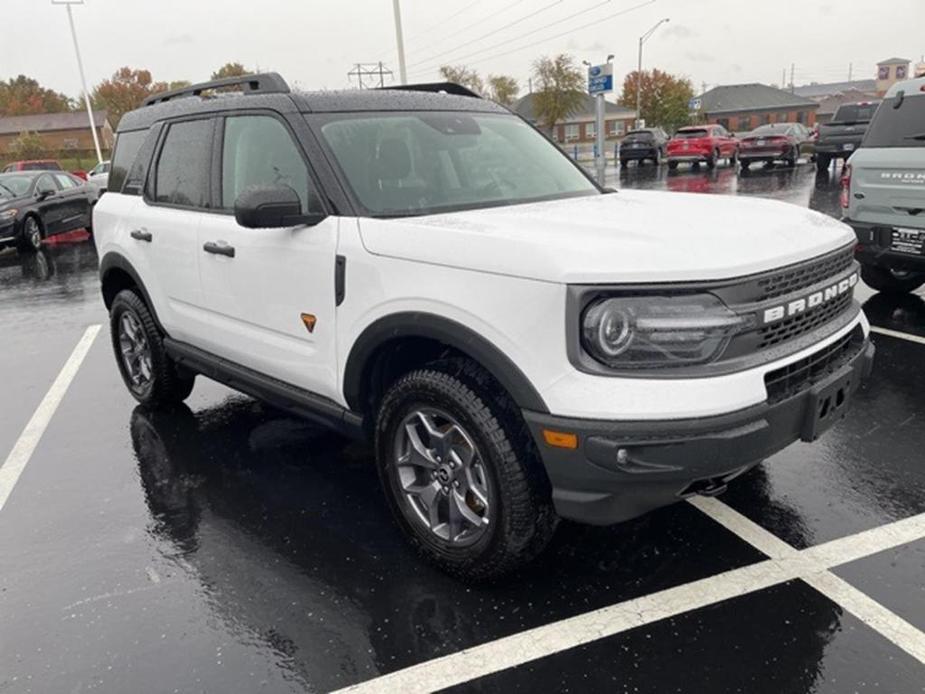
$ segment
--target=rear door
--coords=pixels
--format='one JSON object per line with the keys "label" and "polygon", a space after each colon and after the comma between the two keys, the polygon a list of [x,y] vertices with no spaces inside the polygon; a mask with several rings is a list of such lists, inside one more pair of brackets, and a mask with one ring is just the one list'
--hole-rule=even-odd
{"label": "rear door", "polygon": [[905,97],[898,106],[895,97],[884,101],[869,127],[862,147],[850,160],[852,171],[849,217],[857,221],[906,228],[925,229],[925,94]]}
{"label": "rear door", "polygon": [[330,215],[317,225],[253,230],[239,225],[233,213],[236,196],[251,186],[286,184],[295,190],[301,199],[303,213],[323,210],[313,171],[293,131],[293,125],[275,113],[262,111],[228,116],[219,123],[220,132],[215,183],[221,213],[204,215],[199,230],[198,256],[208,331],[203,334],[201,344],[205,349],[258,372],[330,398],[338,397],[335,348],[335,268],[339,218]]}

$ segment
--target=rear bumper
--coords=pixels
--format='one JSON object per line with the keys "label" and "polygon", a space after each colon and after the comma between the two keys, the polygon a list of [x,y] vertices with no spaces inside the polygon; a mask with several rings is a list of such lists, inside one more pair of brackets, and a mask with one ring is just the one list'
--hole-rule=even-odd
{"label": "rear bumper", "polygon": [[771,149],[740,149],[738,155],[739,161],[772,161],[785,158],[792,154],[792,148],[788,147],[782,147]]}
{"label": "rear bumper", "polygon": [[[624,521],[698,493],[709,493],[721,490],[727,482],[799,439],[811,439],[818,431],[810,425],[821,401],[833,384],[848,391],[842,394],[850,398],[871,370],[875,346],[861,333],[844,358],[798,393],[774,403],[765,402],[734,413],[697,419],[625,422],[573,419],[525,411],[524,416],[535,440],[552,485],[555,508],[560,516],[588,524],[605,525]],[[577,449],[551,447],[544,442],[543,429],[574,433],[579,437]],[[843,416],[846,408],[841,406],[832,413],[832,423]]]}
{"label": "rear bumper", "polygon": [[831,156],[843,156],[848,157],[857,149],[861,146],[861,139],[851,142],[841,142],[837,143],[817,142],[816,149],[816,154],[827,154]]}
{"label": "rear bumper", "polygon": [[655,157],[657,150],[653,147],[648,147],[644,148],[639,148],[625,149],[621,148],[619,152],[619,158],[624,161],[628,160],[632,161],[633,160],[650,159]]}
{"label": "rear bumper", "polygon": [[711,151],[701,152],[677,152],[673,153],[669,151],[667,157],[669,162],[705,162],[711,154]]}
{"label": "rear bumper", "polygon": [[856,259],[863,264],[903,271],[925,272],[925,255],[918,256],[894,251],[890,248],[891,244],[891,227],[855,222],[849,219],[843,219],[853,228],[858,239],[858,245],[855,251]]}

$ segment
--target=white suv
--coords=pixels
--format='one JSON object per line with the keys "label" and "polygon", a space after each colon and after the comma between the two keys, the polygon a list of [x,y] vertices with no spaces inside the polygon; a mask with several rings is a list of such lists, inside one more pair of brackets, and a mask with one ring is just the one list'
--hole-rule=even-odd
{"label": "white suv", "polygon": [[162,406],[184,400],[199,373],[351,435],[372,438],[385,495],[403,531],[423,554],[456,575],[474,579],[493,577],[523,563],[546,546],[560,517],[596,524],[612,524],[695,494],[717,494],[732,479],[797,439],[812,440],[841,416],[874,358],[865,317],[852,297],[858,276],[851,228],[813,211],[766,200],[602,189],[534,127],[502,107],[450,84],[367,91],[293,93],[278,75],[267,74],[203,84],[154,97],[121,119],[107,193],[95,208],[94,229],[117,363],[130,392],[145,405]]}

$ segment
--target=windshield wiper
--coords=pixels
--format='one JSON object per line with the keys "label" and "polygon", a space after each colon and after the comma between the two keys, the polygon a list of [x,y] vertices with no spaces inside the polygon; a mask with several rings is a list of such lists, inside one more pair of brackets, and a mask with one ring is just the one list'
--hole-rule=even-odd
{"label": "windshield wiper", "polygon": [[8,187],[1,183],[0,182],[0,187],[9,192],[12,197],[15,197],[15,191],[14,191]]}

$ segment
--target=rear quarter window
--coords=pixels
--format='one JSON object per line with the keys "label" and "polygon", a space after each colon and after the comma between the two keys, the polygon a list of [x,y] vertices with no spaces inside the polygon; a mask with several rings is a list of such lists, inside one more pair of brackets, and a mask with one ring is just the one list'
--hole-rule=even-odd
{"label": "rear quarter window", "polygon": [[866,133],[862,146],[873,148],[910,147],[925,147],[925,96],[906,96],[898,106],[896,97],[885,100],[877,112]]}
{"label": "rear quarter window", "polygon": [[136,157],[148,131],[142,130],[119,133],[116,139],[110,174],[107,187],[110,192],[121,192],[128,171]]}

